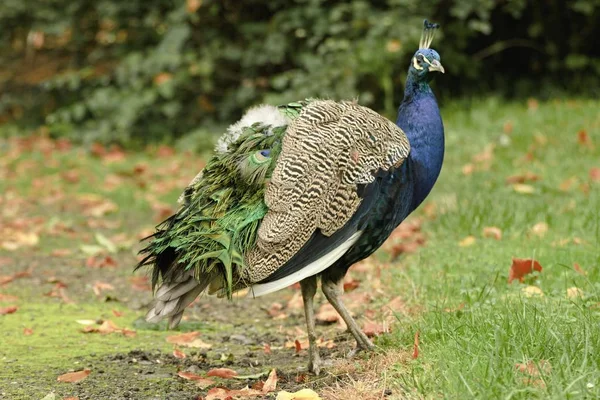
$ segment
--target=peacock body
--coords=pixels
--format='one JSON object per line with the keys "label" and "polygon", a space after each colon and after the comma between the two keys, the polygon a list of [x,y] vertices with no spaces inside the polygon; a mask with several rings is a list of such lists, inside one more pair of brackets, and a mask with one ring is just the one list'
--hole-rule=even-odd
{"label": "peacock body", "polygon": [[424,36],[410,66],[404,97],[395,123],[354,102],[309,99],[277,107],[264,105],[250,110],[220,138],[214,156],[180,196],[180,209],[160,225],[149,243],[141,252],[146,256],[138,266],[151,265],[153,286],[160,284],[155,294],[156,303],[146,317],[151,322],[167,317],[172,327],[178,324],[186,307],[202,292],[230,297],[234,292],[247,288],[253,297],[276,291],[297,282],[301,284],[310,341],[310,370],[319,373],[320,361],[315,341],[312,300],[316,291],[316,278],[321,277],[323,293],[344,319],[362,348],[371,348],[372,344],[360,330],[339,298],[339,283],[351,265],[373,253],[391,233],[427,196],[440,173],[444,149],[443,125],[435,97],[428,84],[434,71],[443,71],[437,52],[428,48],[436,26],[425,22]]}

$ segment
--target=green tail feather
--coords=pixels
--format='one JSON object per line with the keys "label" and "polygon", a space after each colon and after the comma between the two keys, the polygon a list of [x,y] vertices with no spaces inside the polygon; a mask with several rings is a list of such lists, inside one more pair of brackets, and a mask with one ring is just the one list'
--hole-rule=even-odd
{"label": "green tail feather", "polygon": [[[228,146],[228,153],[216,155],[208,163],[203,172],[202,178],[186,191],[186,204],[173,216],[160,225],[151,242],[141,252],[147,256],[138,266],[154,264],[153,285],[157,283],[160,275],[164,281],[179,271],[193,269],[196,278],[218,272],[225,282],[224,294],[231,298],[234,287],[246,286],[241,277],[245,266],[244,255],[255,244],[258,227],[268,210],[264,202],[264,193],[266,184],[270,178],[280,152],[282,139],[287,126],[271,127],[258,124],[243,128],[240,138]],[[281,106],[279,111],[289,118],[296,118],[300,113],[301,109],[308,101]],[[173,258],[161,263],[161,258],[164,254]]]}

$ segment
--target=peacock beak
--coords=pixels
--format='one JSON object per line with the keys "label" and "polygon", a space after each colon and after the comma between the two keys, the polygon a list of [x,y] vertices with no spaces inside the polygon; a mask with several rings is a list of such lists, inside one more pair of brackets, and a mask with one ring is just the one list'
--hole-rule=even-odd
{"label": "peacock beak", "polygon": [[442,73],[445,73],[445,70],[441,63],[437,60],[433,60],[430,65],[428,69],[430,70],[428,71],[438,71]]}

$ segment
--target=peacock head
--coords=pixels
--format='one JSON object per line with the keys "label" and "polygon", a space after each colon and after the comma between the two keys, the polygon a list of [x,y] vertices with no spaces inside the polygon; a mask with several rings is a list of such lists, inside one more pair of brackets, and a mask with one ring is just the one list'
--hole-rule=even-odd
{"label": "peacock head", "polygon": [[440,56],[437,51],[429,48],[436,31],[440,25],[431,23],[425,19],[424,24],[424,28],[419,45],[419,49],[413,56],[409,70],[409,74],[414,76],[422,80],[430,81],[433,77],[432,72],[439,72],[444,73],[445,71],[440,61]]}

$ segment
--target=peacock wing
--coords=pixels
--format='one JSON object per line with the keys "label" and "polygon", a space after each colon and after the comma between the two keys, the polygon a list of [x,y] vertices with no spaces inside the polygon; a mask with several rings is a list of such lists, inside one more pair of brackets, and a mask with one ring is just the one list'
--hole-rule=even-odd
{"label": "peacock wing", "polygon": [[[259,227],[255,244],[246,255],[246,266],[243,272],[245,282],[257,283],[266,279],[285,265],[287,275],[294,275],[293,279],[268,287],[270,292],[322,271],[343,255],[360,236],[360,232],[349,230],[341,237],[334,234],[347,224],[357,211],[362,201],[358,187],[372,182],[376,171],[400,165],[408,155],[410,147],[404,132],[392,122],[373,111],[354,102],[337,102],[326,100],[317,100],[303,107],[298,117],[290,122],[283,139],[281,152],[264,195],[264,200],[268,210]],[[327,251],[324,257],[308,266],[301,262],[293,266],[288,263],[289,259],[303,260],[301,252],[323,253],[323,246]],[[337,236],[335,241],[320,240],[313,246],[309,242],[317,230],[326,237]],[[260,285],[254,285],[255,293]]]}

